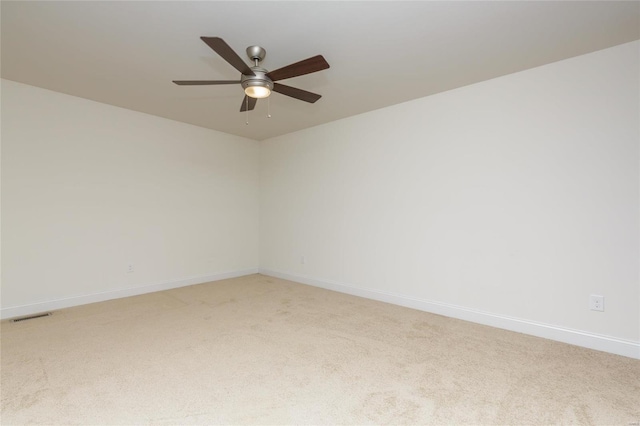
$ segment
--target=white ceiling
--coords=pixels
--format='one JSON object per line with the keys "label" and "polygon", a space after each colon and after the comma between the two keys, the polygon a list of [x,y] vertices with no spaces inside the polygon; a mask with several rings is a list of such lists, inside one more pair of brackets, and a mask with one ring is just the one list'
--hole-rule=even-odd
{"label": "white ceiling", "polygon": [[[266,2],[185,2],[141,1],[15,2],[1,1],[1,76],[7,79],[258,140],[290,132],[601,49],[640,39],[640,2],[587,1],[471,2]],[[260,100],[245,125],[246,115],[238,112],[244,95],[240,86],[175,86],[171,79],[238,79],[240,74],[200,40],[200,36],[220,36],[244,59],[246,46],[257,44],[268,50],[263,66],[270,70],[322,53],[332,68],[281,82],[324,95],[315,105],[276,94],[270,97],[271,119],[266,118],[267,100]]]}

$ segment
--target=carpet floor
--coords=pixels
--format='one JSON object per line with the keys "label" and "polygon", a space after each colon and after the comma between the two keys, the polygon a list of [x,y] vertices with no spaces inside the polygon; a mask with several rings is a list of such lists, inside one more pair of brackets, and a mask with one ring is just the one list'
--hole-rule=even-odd
{"label": "carpet floor", "polygon": [[567,424],[639,425],[640,419],[640,361],[303,285],[260,274],[54,311],[52,316],[15,323],[4,320],[1,325],[1,420],[4,425],[41,424],[117,425],[122,424],[470,424],[478,425]]}

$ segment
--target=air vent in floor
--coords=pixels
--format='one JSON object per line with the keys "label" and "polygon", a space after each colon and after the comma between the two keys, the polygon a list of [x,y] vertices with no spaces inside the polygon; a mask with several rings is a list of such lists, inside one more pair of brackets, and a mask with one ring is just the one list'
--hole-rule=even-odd
{"label": "air vent in floor", "polygon": [[19,322],[38,318],[50,316],[52,315],[52,312],[48,312],[46,313],[42,313],[23,317],[17,318],[12,319],[11,322]]}

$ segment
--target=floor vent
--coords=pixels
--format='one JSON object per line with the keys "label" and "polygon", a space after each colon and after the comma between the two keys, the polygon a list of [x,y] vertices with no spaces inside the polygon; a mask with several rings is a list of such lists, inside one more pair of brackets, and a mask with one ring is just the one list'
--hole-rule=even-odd
{"label": "floor vent", "polygon": [[36,314],[34,315],[17,318],[11,320],[11,322],[19,322],[33,319],[38,318],[50,316],[52,315],[52,312],[48,312],[46,313]]}

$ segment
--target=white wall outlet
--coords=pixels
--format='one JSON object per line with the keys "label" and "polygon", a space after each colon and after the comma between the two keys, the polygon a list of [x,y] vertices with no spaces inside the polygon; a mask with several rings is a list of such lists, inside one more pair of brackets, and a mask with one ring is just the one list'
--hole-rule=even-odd
{"label": "white wall outlet", "polygon": [[590,309],[596,311],[604,311],[604,296],[598,295],[591,295],[590,298]]}
{"label": "white wall outlet", "polygon": [[127,267],[127,273],[133,273],[134,271],[134,265],[132,264],[128,264]]}
{"label": "white wall outlet", "polygon": [[306,264],[306,258],[305,256],[301,256],[300,261],[301,264]]}

